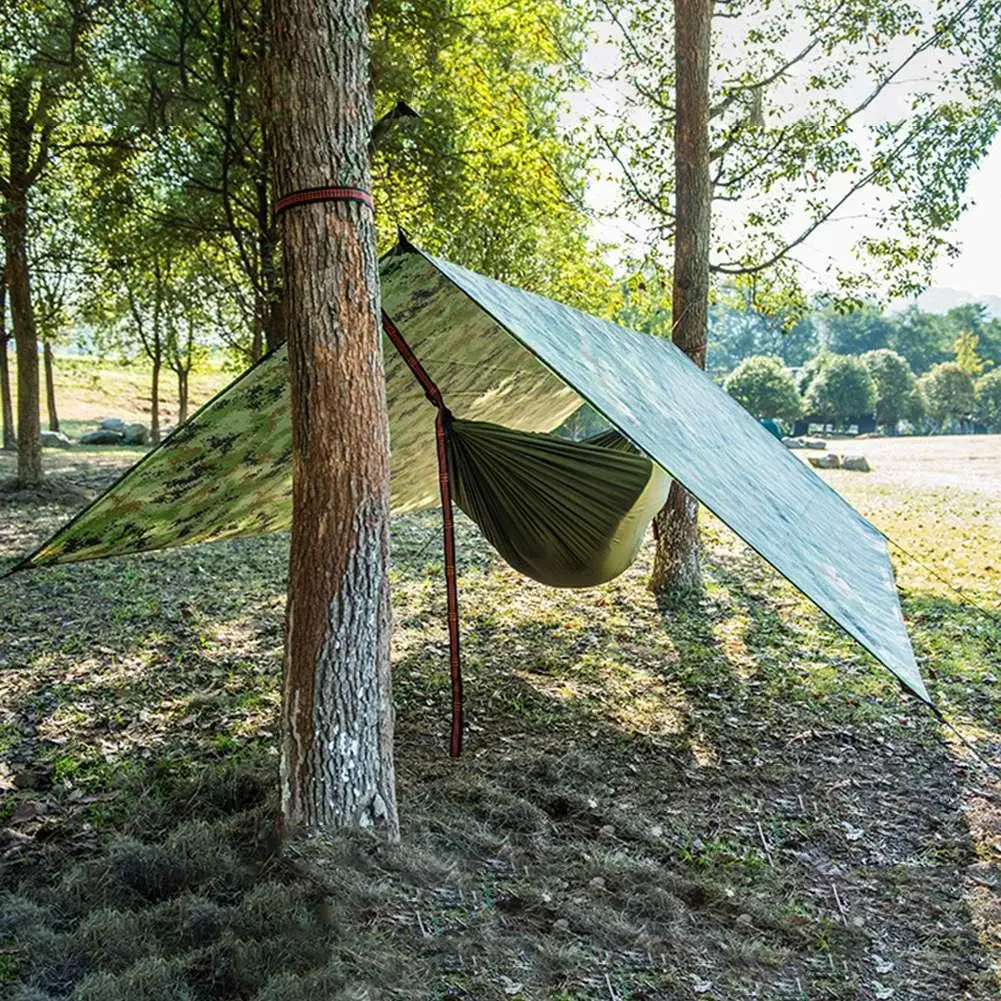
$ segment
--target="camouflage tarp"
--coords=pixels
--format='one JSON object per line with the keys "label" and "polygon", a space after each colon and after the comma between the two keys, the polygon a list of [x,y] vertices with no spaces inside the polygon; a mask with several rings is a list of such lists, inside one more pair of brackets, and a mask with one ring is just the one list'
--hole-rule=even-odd
{"label": "camouflage tarp", "polygon": [[[693,493],[725,523],[882,662],[911,692],[928,701],[900,611],[885,538],[669,342],[640,334],[428,256],[407,246],[388,256],[381,265],[383,307],[439,387],[455,416],[531,431],[551,431],[586,400],[637,447]],[[290,509],[290,430],[286,356],[281,349],[258,364],[207,405],[22,565],[37,566],[277,530],[288,526]],[[389,342],[384,346],[392,448],[392,507],[397,513],[438,504],[432,408]]]}

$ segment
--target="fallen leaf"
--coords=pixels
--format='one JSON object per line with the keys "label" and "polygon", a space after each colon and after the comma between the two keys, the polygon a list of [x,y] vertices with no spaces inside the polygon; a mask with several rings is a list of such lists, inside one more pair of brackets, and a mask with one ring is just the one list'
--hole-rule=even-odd
{"label": "fallen leaf", "polygon": [[509,996],[514,996],[522,992],[523,988],[522,984],[514,981],[510,978],[504,975],[500,975],[500,979],[503,987],[504,993]]}

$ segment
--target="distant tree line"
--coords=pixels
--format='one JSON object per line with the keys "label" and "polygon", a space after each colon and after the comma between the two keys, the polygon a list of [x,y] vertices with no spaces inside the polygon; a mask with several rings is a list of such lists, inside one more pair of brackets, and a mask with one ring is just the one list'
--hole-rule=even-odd
{"label": "distant tree line", "polygon": [[820,309],[784,329],[782,317],[772,318],[726,306],[716,307],[709,343],[709,367],[731,395],[757,417],[789,421],[808,416],[839,428],[869,416],[881,429],[892,432],[901,427],[918,432],[940,432],[981,427],[1001,432],[1001,320],[990,317],[983,305],[963,305],[943,314],[926,313],[914,306],[897,315],[888,315],[870,306],[846,313]]}

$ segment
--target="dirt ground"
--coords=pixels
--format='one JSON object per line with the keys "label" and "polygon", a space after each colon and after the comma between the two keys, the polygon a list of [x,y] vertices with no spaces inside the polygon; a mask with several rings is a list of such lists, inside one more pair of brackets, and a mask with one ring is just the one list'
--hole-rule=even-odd
{"label": "dirt ground", "polygon": [[[556,592],[525,581],[500,562],[467,521],[459,525],[460,583],[469,728],[463,759],[447,758],[447,651],[437,520],[430,512],[398,519],[393,533],[394,666],[402,845],[389,849],[357,836],[337,836],[282,851],[276,836],[276,735],[287,539],[277,536],[58,568],[0,580],[0,995],[21,1001],[420,999],[663,1001],[678,999],[995,999],[1001,994],[1001,786],[948,730],[899,691],[886,672],[711,517],[703,519],[705,589],[684,601],[658,602],[645,588],[650,550],[625,575],[597,590]],[[866,440],[836,447],[868,455],[873,473],[825,472],[825,478],[910,554],[896,561],[902,601],[920,665],[941,710],[985,759],[1001,767],[1001,437]],[[0,559],[14,560],[72,514],[70,504],[0,497]],[[119,451],[47,454],[63,479],[95,491],[136,458]],[[0,455],[0,478],[13,463]]]}
{"label": "dirt ground", "polygon": [[831,451],[865,455],[873,467],[872,480],[877,483],[915,490],[953,489],[995,495],[1001,492],[1001,435],[958,435],[954,436],[875,438],[843,442],[833,441],[828,445]]}

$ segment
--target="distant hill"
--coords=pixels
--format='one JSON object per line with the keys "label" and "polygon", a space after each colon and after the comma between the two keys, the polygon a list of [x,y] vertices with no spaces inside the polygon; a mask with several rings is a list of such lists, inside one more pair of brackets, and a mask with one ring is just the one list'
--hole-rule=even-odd
{"label": "distant hill", "polygon": [[[982,303],[987,307],[989,314],[992,318],[1001,318],[1001,296],[995,295],[977,295],[969,292],[943,287],[932,287],[917,297],[917,303],[920,309],[928,313],[943,314],[958,306],[976,303]],[[904,309],[910,302],[895,304],[895,308]]]}

